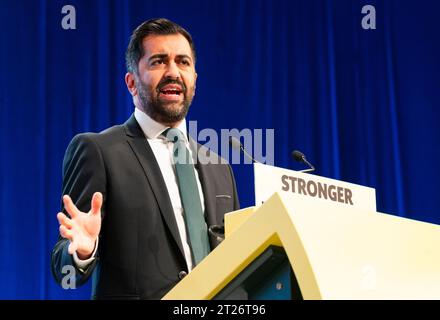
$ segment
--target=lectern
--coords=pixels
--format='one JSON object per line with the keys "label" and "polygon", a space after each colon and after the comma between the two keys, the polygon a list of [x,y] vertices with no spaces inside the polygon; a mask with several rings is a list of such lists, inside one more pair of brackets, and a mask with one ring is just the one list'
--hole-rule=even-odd
{"label": "lectern", "polygon": [[440,299],[440,226],[377,212],[374,189],[322,177],[264,165],[255,164],[255,184],[256,206],[229,213],[225,217],[225,240],[165,296],[164,299],[257,299]]}

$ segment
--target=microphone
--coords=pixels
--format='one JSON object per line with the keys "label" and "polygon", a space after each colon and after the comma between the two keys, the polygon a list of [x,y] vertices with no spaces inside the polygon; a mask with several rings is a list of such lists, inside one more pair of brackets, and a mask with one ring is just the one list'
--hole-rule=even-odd
{"label": "microphone", "polygon": [[306,164],[308,167],[309,165],[309,169],[300,170],[300,172],[311,172],[315,170],[315,167],[308,161],[303,153],[297,150],[294,150],[291,154],[293,159],[298,162]]}
{"label": "microphone", "polygon": [[261,163],[257,161],[249,154],[247,152],[244,148],[240,141],[236,138],[232,136],[229,136],[229,143],[233,148],[237,149],[250,159],[251,159],[253,163]]}

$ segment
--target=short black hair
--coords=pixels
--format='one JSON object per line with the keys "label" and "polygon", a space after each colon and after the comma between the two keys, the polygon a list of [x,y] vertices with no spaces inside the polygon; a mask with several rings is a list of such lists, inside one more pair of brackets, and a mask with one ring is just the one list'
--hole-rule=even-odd
{"label": "short black hair", "polygon": [[165,18],[154,18],[156,19],[151,19],[144,22],[135,29],[132,34],[125,54],[127,72],[134,73],[138,73],[138,64],[144,53],[142,42],[144,38],[150,35],[166,35],[181,34],[187,39],[191,48],[193,57],[195,63],[196,59],[196,55],[194,43],[189,32],[179,25]]}

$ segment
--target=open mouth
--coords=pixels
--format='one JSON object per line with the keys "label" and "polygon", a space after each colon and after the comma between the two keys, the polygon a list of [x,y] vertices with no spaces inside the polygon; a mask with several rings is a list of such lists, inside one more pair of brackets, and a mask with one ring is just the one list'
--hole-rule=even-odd
{"label": "open mouth", "polygon": [[183,91],[181,86],[176,84],[170,84],[163,86],[159,91],[159,96],[167,100],[179,100],[183,95]]}

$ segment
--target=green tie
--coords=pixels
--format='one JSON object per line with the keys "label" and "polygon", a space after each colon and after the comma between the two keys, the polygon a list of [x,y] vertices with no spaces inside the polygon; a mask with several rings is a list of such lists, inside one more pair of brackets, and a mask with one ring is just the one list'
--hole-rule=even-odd
{"label": "green tie", "polygon": [[181,200],[184,212],[184,217],[189,238],[194,261],[194,265],[197,265],[203,258],[209,254],[210,250],[207,227],[202,209],[199,192],[196,180],[193,163],[189,151],[186,147],[183,134],[179,129],[173,128],[169,128],[162,133],[170,142],[174,143],[173,152],[173,157],[178,183]]}

